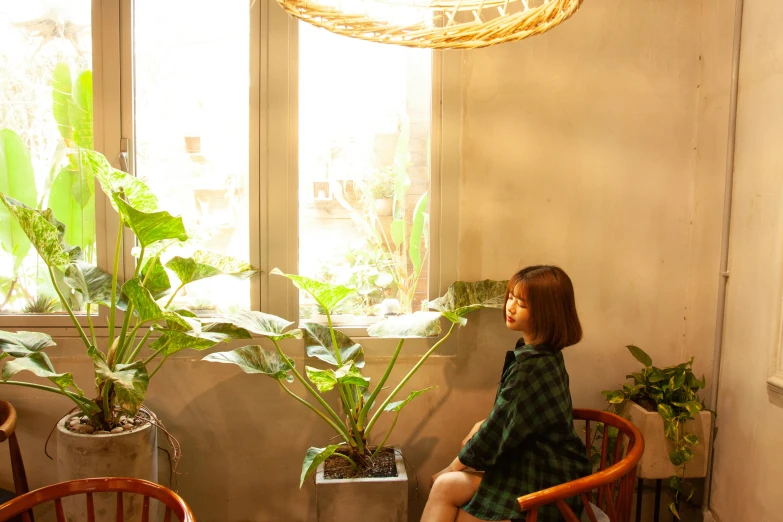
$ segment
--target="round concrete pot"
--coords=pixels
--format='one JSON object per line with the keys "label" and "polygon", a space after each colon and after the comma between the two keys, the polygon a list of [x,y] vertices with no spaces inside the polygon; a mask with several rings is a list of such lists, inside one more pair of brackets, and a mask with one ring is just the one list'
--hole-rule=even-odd
{"label": "round concrete pot", "polygon": [[398,447],[394,446],[395,452],[395,460],[398,476],[385,478],[331,479],[324,479],[324,463],[319,466],[316,473],[316,501],[318,522],[408,522],[408,479],[401,453]]}
{"label": "round concrete pot", "polygon": [[[57,477],[58,481],[95,477],[125,477],[145,479],[154,482],[158,480],[157,438],[157,427],[148,423],[135,430],[117,434],[89,435],[74,433],[64,427],[69,415],[59,421],[57,427]],[[67,522],[87,520],[86,503],[82,495],[64,499]],[[97,521],[116,512],[116,493],[96,495],[94,499]],[[140,518],[143,497],[135,495],[125,495],[124,500],[125,520],[136,520]]]}

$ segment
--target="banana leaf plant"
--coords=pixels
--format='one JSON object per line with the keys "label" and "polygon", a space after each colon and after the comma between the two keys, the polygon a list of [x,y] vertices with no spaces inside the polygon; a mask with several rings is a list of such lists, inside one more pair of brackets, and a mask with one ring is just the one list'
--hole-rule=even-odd
{"label": "banana leaf plant", "polygon": [[[81,149],[79,161],[88,166],[121,218],[114,255],[113,271],[109,273],[83,260],[81,247],[67,244],[67,230],[50,209],[38,210],[0,192],[0,199],[47,267],[53,287],[79,335],[94,366],[95,380],[86,391],[75,384],[71,373],[58,373],[44,350],[55,345],[50,336],[39,332],[0,332],[0,360],[5,360],[2,368],[0,384],[24,386],[60,394],[72,400],[95,428],[106,429],[114,427],[120,415],[134,416],[143,404],[150,380],[170,356],[184,349],[204,350],[231,339],[252,337],[246,329],[220,320],[202,320],[190,311],[171,306],[181,288],[195,281],[219,275],[247,278],[258,271],[249,264],[228,256],[200,251],[187,258],[174,257],[163,265],[161,254],[168,246],[189,239],[182,220],[159,208],[158,199],[142,181],[110,166],[106,158],[97,152]],[[121,283],[118,276],[122,239],[126,226],[133,232],[140,249],[135,271],[130,278]],[[108,328],[105,335],[97,336],[92,316],[97,307],[108,307]],[[72,309],[68,296],[73,292],[78,293],[86,307],[86,328]],[[15,379],[25,371],[50,381],[51,385]],[[180,283],[173,291],[169,273],[175,274]],[[64,281],[66,288],[58,284],[58,279]]]}
{"label": "banana leaf plant", "polygon": [[[274,350],[266,349],[256,344],[241,347],[231,351],[210,353],[204,361],[235,364],[248,374],[263,374],[275,379],[286,394],[309,409],[331,427],[340,439],[340,443],[319,447],[312,447],[307,450],[300,477],[300,486],[317,468],[320,463],[335,454],[348,460],[354,469],[368,467],[389,438],[400,412],[408,403],[435,386],[412,392],[401,400],[395,400],[411,378],[432,354],[446,341],[457,326],[466,324],[465,314],[480,308],[502,308],[507,281],[455,282],[446,295],[430,303],[431,311],[393,317],[372,325],[368,330],[369,336],[400,339],[381,379],[373,385],[361,372],[365,362],[363,347],[334,327],[330,315],[340,303],[356,290],[344,286],[328,284],[302,276],[285,274],[276,269],[270,273],[287,277],[296,287],[309,293],[326,312],[327,324],[304,322],[300,328],[288,329],[293,323],[282,318],[260,312],[242,312],[220,318],[224,323],[235,325],[272,342]],[[427,351],[398,383],[381,399],[380,394],[389,387],[388,381],[407,338],[440,336],[442,317],[450,324],[448,331]],[[296,369],[293,360],[282,352],[280,342],[287,339],[302,339],[307,354],[317,365]],[[384,412],[395,415],[391,425],[378,444],[370,444],[374,426]],[[321,395],[329,392],[339,394],[342,415],[335,411]],[[297,379],[304,387],[312,400],[296,395],[287,385]]]}

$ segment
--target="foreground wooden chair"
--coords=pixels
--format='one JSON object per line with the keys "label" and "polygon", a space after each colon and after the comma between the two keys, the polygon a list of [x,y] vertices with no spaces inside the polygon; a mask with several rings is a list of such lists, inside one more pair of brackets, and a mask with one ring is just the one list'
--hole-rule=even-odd
{"label": "foreground wooden chair", "polygon": [[[585,515],[592,522],[599,520],[590,503],[594,502],[608,517],[611,522],[629,522],[636,475],[636,468],[644,450],[644,440],[638,428],[625,419],[609,412],[586,409],[574,409],[574,419],[585,421],[585,435],[588,457],[592,457],[592,443],[595,432],[591,432],[591,422],[603,423],[602,444],[598,470],[586,477],[517,498],[521,510],[527,513],[526,522],[537,522],[538,508],[554,502],[567,522],[580,522],[564,499],[579,495],[585,507]],[[617,428],[618,434],[613,454],[609,453],[609,427]]]}
{"label": "foreground wooden chair", "polygon": [[33,507],[50,501],[54,502],[57,522],[66,522],[61,498],[82,494],[86,496],[88,522],[96,522],[93,495],[97,493],[117,492],[116,522],[123,522],[123,493],[132,493],[143,495],[142,522],[148,522],[150,518],[150,498],[158,500],[166,506],[164,522],[171,522],[172,513],[182,522],[195,522],[195,518],[191,510],[182,498],[170,489],[155,483],[140,479],[124,478],[90,478],[63,482],[38,489],[15,498],[0,507],[0,522],[21,514],[23,522],[31,522],[28,513]]}
{"label": "foreground wooden chair", "polygon": [[[15,431],[16,430],[17,414],[13,406],[8,401],[0,401],[0,443],[8,441],[9,445],[11,466],[14,485],[14,492],[4,490],[0,490],[0,504],[29,491],[28,484],[20,448]],[[32,513],[30,515],[32,519]]]}

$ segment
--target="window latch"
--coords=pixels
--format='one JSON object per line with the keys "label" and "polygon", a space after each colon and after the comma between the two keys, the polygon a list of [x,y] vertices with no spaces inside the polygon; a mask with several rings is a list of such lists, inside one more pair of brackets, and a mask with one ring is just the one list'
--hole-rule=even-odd
{"label": "window latch", "polygon": [[129,139],[125,138],[121,139],[119,159],[120,170],[129,173]]}

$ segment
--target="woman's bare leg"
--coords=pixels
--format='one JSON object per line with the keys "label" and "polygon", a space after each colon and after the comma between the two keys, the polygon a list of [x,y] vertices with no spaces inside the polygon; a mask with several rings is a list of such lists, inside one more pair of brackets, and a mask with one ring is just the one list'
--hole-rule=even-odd
{"label": "woman's bare leg", "polygon": [[460,507],[468,503],[477,491],[483,474],[475,472],[458,471],[445,473],[437,478],[430,492],[428,500],[421,518],[421,522],[456,522]]}
{"label": "woman's bare leg", "polygon": [[[456,522],[486,522],[473,516],[462,509],[459,509],[456,520]],[[507,519],[499,522],[511,522]]]}

